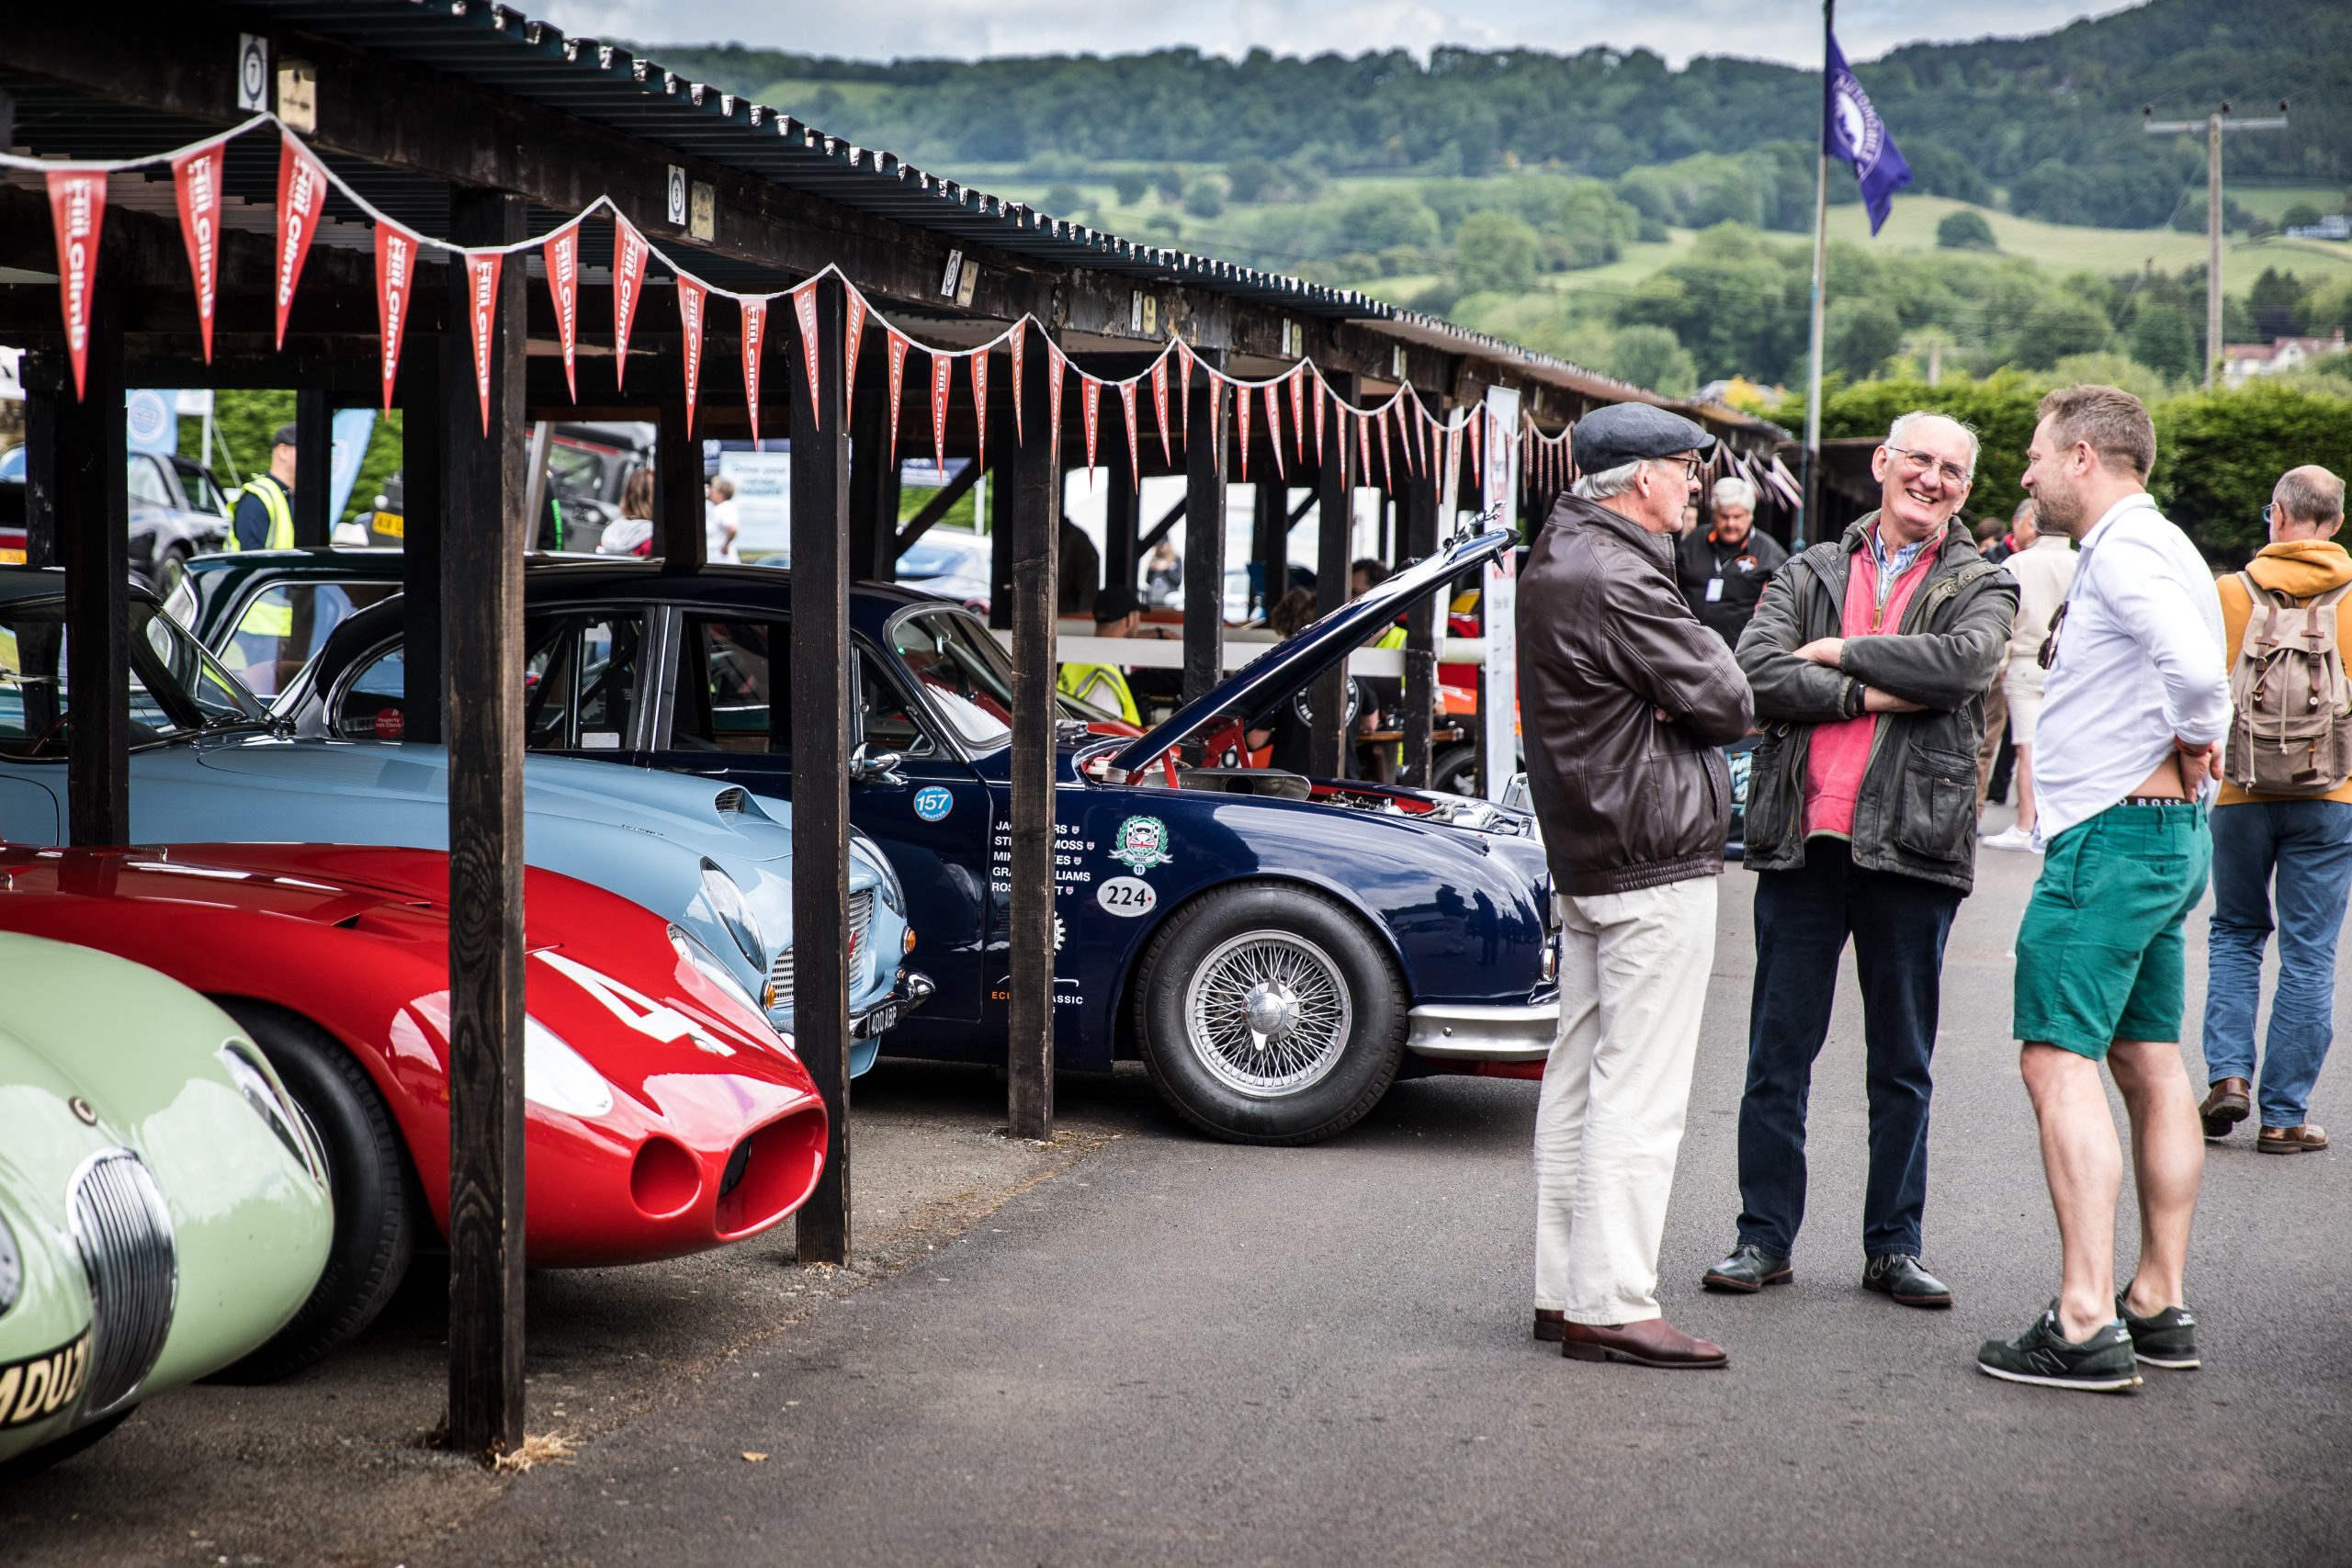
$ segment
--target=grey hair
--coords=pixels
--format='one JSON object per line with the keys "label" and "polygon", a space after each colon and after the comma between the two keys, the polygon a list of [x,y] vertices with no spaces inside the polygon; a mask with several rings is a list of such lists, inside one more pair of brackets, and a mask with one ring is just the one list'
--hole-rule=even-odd
{"label": "grey hair", "polygon": [[2012,527],[2021,522],[2030,513],[2036,513],[2038,522],[2038,504],[2033,497],[2028,496],[2019,502],[2012,513],[2011,521]]}
{"label": "grey hair", "polygon": [[1753,483],[1744,478],[1726,477],[1716,481],[1712,491],[1712,502],[1716,507],[1733,506],[1753,511],[1757,501],[1757,490]]}
{"label": "grey hair", "polygon": [[1596,501],[1611,498],[1623,493],[1631,488],[1645,459],[1638,459],[1600,472],[1582,474],[1573,482],[1572,493],[1580,498]]}
{"label": "grey hair", "polygon": [[2282,476],[2275,490],[2281,509],[2291,520],[2309,525],[2325,524],[2342,517],[2346,492],[2345,481],[2325,468],[2312,464],[2292,469]]}
{"label": "grey hair", "polygon": [[1973,479],[1980,453],[1980,442],[1977,431],[1971,425],[1951,416],[1927,410],[1916,410],[1898,416],[1890,425],[1884,444],[1890,447],[1900,446],[1907,447],[1908,432],[1921,418],[1942,418],[1957,426],[1965,435],[1970,445],[1971,452],[1968,467],[1969,477]]}

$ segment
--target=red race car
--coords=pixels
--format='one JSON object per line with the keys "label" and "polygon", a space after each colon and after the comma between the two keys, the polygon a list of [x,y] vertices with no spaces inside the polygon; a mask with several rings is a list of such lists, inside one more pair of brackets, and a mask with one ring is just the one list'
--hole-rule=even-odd
{"label": "red race car", "polygon": [[[231,1374],[258,1380],[296,1371],[362,1330],[393,1292],[416,1247],[447,1229],[449,1168],[447,858],[442,852],[384,847],[219,844],[98,850],[0,848],[0,928],[76,942],[143,964],[204,993],[245,1026],[318,1134],[328,1158],[334,1207],[334,1246],[319,1285],[291,1324]],[[532,1267],[607,1266],[686,1255],[753,1235],[788,1216],[811,1192],[823,1162],[828,1112],[799,1061],[720,963],[657,915],[582,881],[532,868],[526,878],[526,1244]]]}

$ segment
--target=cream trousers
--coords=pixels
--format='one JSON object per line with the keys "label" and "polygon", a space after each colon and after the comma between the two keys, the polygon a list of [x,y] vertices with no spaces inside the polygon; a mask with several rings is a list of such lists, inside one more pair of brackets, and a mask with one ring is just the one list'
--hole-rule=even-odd
{"label": "cream trousers", "polygon": [[1537,1197],[1535,1304],[1588,1325],[1621,1325],[1660,1316],[1654,1292],[1668,1196],[1685,1122],[1699,1032],[1715,943],[1718,876],[1701,876],[1630,893],[1556,900],[1563,923],[1560,1025],[1543,1078],[1534,1137]]}

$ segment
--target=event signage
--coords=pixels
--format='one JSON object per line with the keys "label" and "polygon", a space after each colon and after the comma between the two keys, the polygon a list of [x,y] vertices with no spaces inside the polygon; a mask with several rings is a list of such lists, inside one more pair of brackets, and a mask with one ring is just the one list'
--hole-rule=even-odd
{"label": "event signage", "polygon": [[1191,403],[1190,393],[1193,355],[1181,338],[1177,342],[1181,385],[1182,431],[1185,444],[1189,446],[1189,425]]}
{"label": "event signage", "polygon": [[[1288,374],[1295,457],[1303,463],[1305,458],[1305,378],[1303,365]],[[1319,460],[1320,445],[1318,437],[1317,448]]]}
{"label": "event signage", "polygon": [[691,437],[696,404],[703,344],[705,314],[708,291],[707,287],[682,273],[675,275],[678,310],[681,323],[682,355],[686,434]]}
{"label": "event signage", "polygon": [[173,159],[172,166],[182,233],[195,287],[200,339],[206,363],[211,363],[217,288],[224,144],[219,142]]}
{"label": "event signage", "polygon": [[931,354],[931,408],[935,446],[935,465],[944,477],[944,438],[948,402],[952,393],[952,378],[956,356],[934,349]]}
{"label": "event signage", "polygon": [[414,233],[390,222],[379,222],[375,228],[375,273],[379,317],[379,375],[384,410],[390,411],[407,311],[413,294],[419,240]]}
{"label": "event signage", "polygon": [[277,346],[282,349],[288,318],[295,288],[322,212],[327,183],[322,165],[289,133],[282,136],[277,203],[277,207],[275,277]]}
{"label": "event signage", "polygon": [[1167,358],[1163,355],[1152,367],[1151,375],[1154,404],[1158,431],[1163,448],[1163,462],[1172,467],[1168,414],[1168,390]]}
{"label": "event signage", "polygon": [[1319,389],[1313,401],[1316,458],[1318,465],[1322,462],[1325,446],[1325,435],[1328,401]]}
{"label": "event signage", "polygon": [[500,250],[468,251],[462,254],[468,276],[468,314],[473,355],[473,366],[483,434],[487,435],[493,354],[492,334],[494,329],[498,286],[503,257]]}
{"label": "event signage", "polygon": [[1049,443],[1047,450],[1057,461],[1061,447],[1061,412],[1065,359],[1058,348],[1048,340],[1046,346],[1046,367],[1049,420]]}
{"label": "event signage", "polygon": [[854,400],[857,378],[856,372],[866,313],[864,299],[854,288],[846,290],[843,358],[845,418]]}
{"label": "event signage", "polygon": [[811,422],[814,427],[821,429],[821,399],[820,389],[820,365],[818,350],[818,314],[815,285],[813,281],[802,285],[792,293],[808,388]]}
{"label": "event signage", "polygon": [[1081,405],[1089,489],[1092,488],[1097,459],[1097,442],[1099,428],[1099,394],[1102,383],[1091,376],[1080,376]]}
{"label": "event signage", "polygon": [[981,471],[986,472],[985,443],[989,411],[988,384],[989,355],[984,351],[970,355],[969,364],[977,421],[977,463]]}
{"label": "event signage", "polygon": [[[1481,676],[1479,724],[1486,790],[1488,798],[1499,801],[1520,765],[1517,759],[1519,715],[1516,637],[1516,552],[1506,550],[1482,568],[1481,618],[1488,652]],[[1481,493],[1489,507],[1498,509],[1490,526],[1518,535],[1517,484],[1506,442],[1487,443],[1487,468],[1480,476]],[[1514,389],[1488,388],[1484,404],[1469,425],[1474,456],[1477,450],[1479,423],[1491,417],[1500,429],[1516,422],[1520,414],[1520,395]]]}
{"label": "event signage", "polygon": [[1023,417],[1023,404],[1025,386],[1024,363],[1025,323],[1016,323],[1008,335],[1010,364],[1012,374],[1012,401],[1015,417],[1017,444],[1025,446],[1025,432]]}
{"label": "event signage", "polygon": [[101,171],[68,170],[49,173],[46,179],[55,238],[65,336],[74,380],[77,402],[84,396],[96,266],[107,197],[107,175]]}
{"label": "event signage", "polygon": [[741,318],[741,357],[746,400],[752,442],[756,450],[759,444],[759,395],[761,363],[767,308],[767,300],[738,297]]}
{"label": "event signage", "polygon": [[896,450],[900,422],[905,361],[911,342],[894,328],[886,328],[888,353],[887,378],[889,408],[888,431],[889,459],[894,471],[897,464]]}
{"label": "event signage", "polygon": [[578,251],[580,223],[576,220],[551,233],[544,243],[546,270],[556,319],[560,350],[570,394],[576,403],[578,398],[575,365],[579,293]]}
{"label": "event signage", "polygon": [[616,384],[618,388],[624,378],[628,340],[643,286],[650,249],[644,238],[627,219],[615,212],[613,296],[615,317]]}
{"label": "event signage", "polygon": [[1132,479],[1139,479],[1140,473],[1138,453],[1137,410],[1136,382],[1131,378],[1118,383],[1123,407],[1129,456],[1129,474]]}
{"label": "event signage", "polygon": [[[1249,465],[1250,444],[1251,383],[1235,381],[1236,412],[1239,449],[1239,479],[1245,485],[1249,480]],[[1215,405],[1215,382],[1212,382],[1212,405]]]}

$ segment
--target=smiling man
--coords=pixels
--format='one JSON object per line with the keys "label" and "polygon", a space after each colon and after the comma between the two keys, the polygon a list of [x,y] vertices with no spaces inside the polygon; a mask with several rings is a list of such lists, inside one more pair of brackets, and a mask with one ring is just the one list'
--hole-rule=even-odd
{"label": "smiling man", "polygon": [[1972,486],[1979,443],[1968,426],[1930,412],[1901,416],[1871,458],[1882,503],[1833,540],[1801,552],[1771,579],[1736,649],[1766,736],[1755,755],[1747,808],[1746,864],[1758,874],[1750,1061],[1738,1126],[1742,1209],[1734,1252],[1703,1277],[1710,1289],[1751,1293],[1788,1279],[1806,1195],[1805,1115],[1813,1064],[1826,1040],[1842,952],[1852,938],[1864,1009],[1871,1151],[1862,1225],[1865,1286],[1910,1307],[1949,1307],[1952,1292],[1921,1265],[1931,1076],[1944,943],[1960,901],[1973,885],[1975,752],[1983,732],[1984,694],[2003,658],[2018,601],[2016,582],[1981,557],[1958,513]]}

